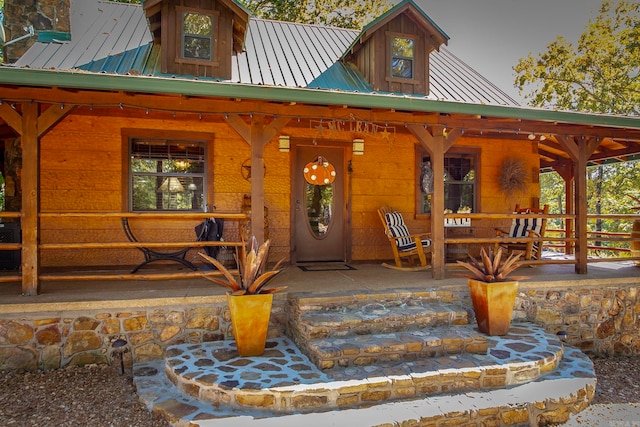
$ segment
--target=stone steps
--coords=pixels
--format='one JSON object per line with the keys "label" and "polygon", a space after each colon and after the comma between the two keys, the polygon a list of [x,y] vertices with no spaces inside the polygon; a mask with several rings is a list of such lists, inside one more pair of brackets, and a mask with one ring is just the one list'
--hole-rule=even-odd
{"label": "stone steps", "polygon": [[486,354],[489,344],[486,335],[479,333],[476,328],[468,325],[462,325],[455,327],[431,327],[420,330],[364,335],[333,337],[310,340],[305,347],[305,351],[311,360],[321,369],[330,369],[417,360],[421,358],[427,358],[469,353],[474,354]]}
{"label": "stone steps", "polygon": [[167,376],[179,390],[199,400],[218,405],[225,405],[238,409],[262,409],[277,413],[307,412],[354,407],[394,400],[423,397],[436,394],[507,387],[533,381],[555,369],[562,359],[563,349],[562,343],[534,325],[526,327],[514,327],[509,335],[489,340],[489,349],[482,354],[463,354],[445,357],[421,358],[411,361],[388,361],[370,366],[361,366],[351,369],[319,370],[286,336],[268,340],[268,348],[263,356],[244,358],[238,356],[233,341],[219,341],[200,344],[185,344],[173,346],[167,350],[164,370]]}
{"label": "stone steps", "polygon": [[308,340],[344,337],[418,330],[442,326],[465,325],[469,323],[469,315],[467,311],[456,306],[439,303],[418,304],[410,305],[406,303],[398,305],[389,303],[368,302],[356,308],[345,309],[338,311],[326,310],[318,310],[308,311],[301,314],[296,325]]}
{"label": "stone steps", "polygon": [[[595,393],[596,379],[591,361],[577,349],[567,347],[556,369],[541,368],[534,372],[541,360],[554,358],[544,350],[538,356],[544,359],[532,360],[537,351],[523,353],[520,359],[515,354],[510,363],[502,364],[507,350],[515,341],[507,340],[494,347],[496,356],[487,355],[493,362],[484,366],[488,388],[479,389],[469,383],[460,389],[451,386],[461,383],[461,379],[474,377],[480,366],[469,366],[469,360],[451,359],[441,370],[413,374],[385,373],[380,370],[354,371],[349,380],[321,376],[323,372],[306,370],[314,365],[305,365],[295,354],[287,353],[293,365],[263,377],[268,364],[282,367],[273,356],[256,358],[248,364],[238,363],[238,359],[230,358],[220,372],[228,372],[228,366],[237,367],[236,374],[243,378],[236,383],[220,378],[222,384],[216,391],[203,386],[216,381],[204,367],[202,354],[187,355],[181,345],[178,353],[187,359],[198,356],[185,365],[173,363],[173,368],[161,361],[141,362],[134,365],[134,381],[140,399],[152,410],[162,414],[172,425],[209,426],[243,426],[247,424],[269,426],[343,426],[434,425],[442,423],[449,425],[541,425],[566,422],[570,415],[585,409]],[[435,384],[434,375],[440,376],[440,391],[419,397],[409,382],[419,380],[424,384]],[[320,395],[335,395],[339,390],[344,398],[342,406],[332,409],[321,403]],[[164,370],[180,372],[186,383],[184,387],[175,387]],[[283,403],[297,406],[284,412],[270,405],[271,397],[278,408]],[[270,386],[258,386],[259,382],[272,375]],[[215,396],[216,404],[203,398]],[[286,353],[295,347],[284,347]],[[291,371],[296,362],[302,364]],[[389,391],[395,387],[396,397]],[[193,397],[197,388],[198,398]],[[353,396],[359,396],[359,404]]]}
{"label": "stone steps", "polygon": [[532,324],[513,324],[508,336],[488,338],[469,323],[470,314],[445,298],[435,298],[429,293],[411,294],[394,291],[383,295],[337,295],[317,297],[289,297],[287,304],[287,336],[268,338],[266,352],[260,357],[239,357],[233,340],[178,345],[167,348],[164,362],[137,363],[134,367],[134,379],[140,398],[153,410],[161,413],[174,425],[224,426],[253,424],[281,426],[306,424],[314,426],[340,425],[369,426],[414,425],[537,425],[567,421],[569,415],[585,408],[594,396],[596,379],[590,360],[578,350],[565,347],[557,337]]}

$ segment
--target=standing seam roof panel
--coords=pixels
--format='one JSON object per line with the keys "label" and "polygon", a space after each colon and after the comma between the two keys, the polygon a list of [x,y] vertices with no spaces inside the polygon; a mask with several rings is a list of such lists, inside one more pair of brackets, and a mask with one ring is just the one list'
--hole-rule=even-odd
{"label": "standing seam roof panel", "polygon": [[312,78],[316,78],[321,73],[324,68],[321,70],[315,59],[309,40],[304,36],[306,35],[302,30],[301,26],[290,26],[294,38],[293,39],[296,43],[300,50],[300,52],[304,52],[303,56],[304,62],[312,76]]}
{"label": "standing seam roof panel", "polygon": [[275,81],[270,66],[269,61],[267,57],[264,53],[266,49],[265,47],[264,34],[259,22],[258,22],[255,28],[259,29],[258,30],[258,34],[253,36],[258,38],[254,42],[254,46],[257,48],[255,53],[258,63],[260,67],[262,78],[262,84],[267,85],[274,85]]}
{"label": "standing seam roof panel", "polygon": [[286,26],[279,22],[271,22],[272,25],[277,28],[277,36],[283,58],[286,58],[286,67],[291,79],[290,86],[301,87],[306,86],[307,81],[303,72],[298,62],[297,54],[291,49],[289,32],[287,31]]}
{"label": "standing seam roof panel", "polygon": [[[73,45],[75,49],[71,50],[67,50],[64,54],[64,59],[61,60],[59,67],[63,69],[71,69],[75,67],[79,64],[84,64],[97,59],[95,54],[98,46],[102,46],[106,38],[105,34],[110,28],[104,18],[105,14],[104,9],[100,8],[97,13],[87,18],[87,20],[91,19],[92,25],[87,30],[87,34],[79,34],[81,35],[72,34],[72,38],[79,37],[77,42],[74,41]],[[105,8],[110,11],[112,16],[116,8]],[[92,28],[95,33],[94,37],[90,36]]]}
{"label": "standing seam roof panel", "polygon": [[287,56],[283,53],[282,45],[278,36],[278,32],[271,21],[267,22],[263,20],[264,27],[264,31],[268,36],[269,44],[266,52],[276,84],[283,86],[296,86],[293,76],[289,68]]}
{"label": "standing seam roof panel", "polygon": [[263,82],[261,71],[256,52],[257,50],[254,41],[254,35],[257,31],[254,26],[250,26],[246,36],[245,42],[247,63],[250,75],[250,84],[258,84]]}
{"label": "standing seam roof panel", "polygon": [[326,52],[318,49],[318,46],[323,46],[321,38],[319,40],[317,33],[309,26],[302,26],[301,30],[305,35],[305,39],[308,40],[312,47],[310,50],[311,57],[321,73],[325,71],[330,66],[336,61],[331,59]]}
{"label": "standing seam roof panel", "polygon": [[452,89],[455,89],[459,93],[464,93],[471,99],[476,98],[485,101],[489,101],[490,99],[482,93],[477,90],[477,86],[482,83],[475,80],[470,80],[473,76],[461,74],[458,64],[446,55],[439,55],[438,58],[442,60],[442,64],[438,64],[435,60],[433,65],[441,65],[443,69],[447,69],[449,72],[447,76]]}
{"label": "standing seam roof panel", "polygon": [[287,47],[288,51],[291,52],[291,57],[295,65],[299,71],[299,79],[296,81],[298,86],[304,87],[315,78],[310,69],[307,59],[310,56],[304,45],[300,44],[300,38],[295,36],[300,34],[294,31],[294,26],[288,23],[282,23],[283,33],[286,39]]}

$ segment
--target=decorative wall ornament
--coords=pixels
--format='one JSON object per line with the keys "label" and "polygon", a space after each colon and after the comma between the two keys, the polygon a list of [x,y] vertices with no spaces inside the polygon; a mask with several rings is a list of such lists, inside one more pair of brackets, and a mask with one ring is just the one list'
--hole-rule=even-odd
{"label": "decorative wall ornament", "polygon": [[316,160],[310,162],[304,167],[303,172],[306,182],[313,185],[327,185],[333,183],[336,178],[336,171],[333,165],[321,156],[318,156]]}
{"label": "decorative wall ornament", "polygon": [[500,190],[507,195],[513,195],[517,193],[527,193],[528,174],[526,166],[522,160],[513,158],[509,158],[504,161],[500,170],[499,181]]}
{"label": "decorative wall ornament", "polygon": [[325,132],[334,133],[350,132],[365,135],[377,136],[390,143],[395,142],[396,130],[396,126],[381,125],[359,118],[352,114],[347,119],[315,120],[310,120],[310,128],[315,130],[314,139],[325,134]]}
{"label": "decorative wall ornament", "polygon": [[431,167],[430,161],[425,161],[427,162],[422,163],[421,167],[422,171],[421,176],[421,189],[423,193],[428,194],[432,194],[434,190],[433,188],[434,180],[434,175],[433,171]]}

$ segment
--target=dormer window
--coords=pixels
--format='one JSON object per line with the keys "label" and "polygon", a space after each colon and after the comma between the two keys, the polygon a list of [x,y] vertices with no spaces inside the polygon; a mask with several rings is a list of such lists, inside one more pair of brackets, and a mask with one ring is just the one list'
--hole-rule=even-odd
{"label": "dormer window", "polygon": [[414,46],[415,42],[412,38],[402,37],[391,37],[391,78],[413,79],[414,75]]}
{"label": "dormer window", "polygon": [[182,13],[182,41],[181,56],[185,59],[211,61],[213,57],[214,35],[214,16],[206,14],[187,11]]}

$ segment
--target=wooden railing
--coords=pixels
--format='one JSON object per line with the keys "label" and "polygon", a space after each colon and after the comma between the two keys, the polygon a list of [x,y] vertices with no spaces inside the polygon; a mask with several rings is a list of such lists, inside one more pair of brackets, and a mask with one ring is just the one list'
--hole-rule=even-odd
{"label": "wooden railing", "polygon": [[[511,214],[483,213],[457,214],[445,214],[445,218],[455,219],[470,218],[473,227],[474,220],[501,220],[517,218],[539,218],[543,217],[547,219],[547,227],[544,237],[544,247],[560,254],[573,254],[577,238],[573,235],[567,236],[566,228],[549,228],[550,220],[558,220],[566,227],[567,220],[575,221],[575,215],[555,214],[542,215],[536,214]],[[610,262],[634,260],[640,260],[640,255],[633,256],[630,246],[632,241],[639,242],[640,238],[632,238],[631,233],[619,233],[588,231],[587,234],[589,243],[587,249],[589,253],[588,262]],[[537,241],[537,238],[509,238],[493,237],[450,237],[445,239],[445,244],[492,245],[496,243]],[[629,221],[640,220],[640,215],[588,215],[589,225],[598,219],[622,221]],[[565,259],[552,259],[546,258],[524,262],[531,265],[540,264],[573,264],[577,262],[572,256]],[[626,256],[610,256],[606,257],[596,256],[595,251],[612,251]],[[620,241],[625,246],[620,248],[599,245],[598,243],[611,243]]]}
{"label": "wooden railing", "polygon": [[[147,241],[132,242],[128,241],[116,242],[77,242],[55,243],[38,243],[38,249],[44,251],[72,249],[80,250],[85,249],[120,249],[144,247],[158,249],[167,249],[183,247],[200,248],[215,246],[238,248],[244,243],[240,241],[196,241],[195,235],[193,240],[169,242]],[[38,214],[41,219],[81,218],[85,219],[98,218],[113,218],[118,220],[118,229],[121,230],[120,218],[130,218],[153,220],[167,219],[189,221],[203,220],[207,218],[221,218],[227,220],[249,220],[249,215],[242,213],[229,213],[217,212],[199,213],[191,212],[169,213],[116,213],[112,212],[102,213],[47,213]],[[122,274],[85,274],[81,273],[65,274],[39,274],[38,279],[43,281],[50,280],[63,281],[86,280],[152,280],[183,279],[199,277],[206,275],[219,275],[219,271],[212,270],[208,271],[176,272]],[[0,275],[0,283],[21,281],[21,274],[17,272],[13,274]],[[0,250],[15,250],[23,248],[21,243],[0,243]],[[20,218],[21,214],[17,212],[1,212],[0,217],[7,218]],[[124,231],[122,231],[122,239],[126,238]]]}

